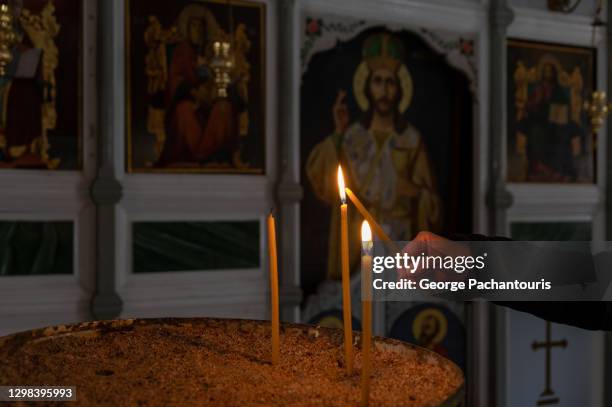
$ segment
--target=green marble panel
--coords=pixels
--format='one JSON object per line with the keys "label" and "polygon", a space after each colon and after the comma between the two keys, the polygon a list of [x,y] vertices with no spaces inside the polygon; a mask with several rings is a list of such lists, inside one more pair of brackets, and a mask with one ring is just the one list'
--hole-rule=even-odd
{"label": "green marble panel", "polygon": [[258,221],[216,221],[212,222],[133,222],[133,273],[220,270],[254,268],[258,268],[260,264],[260,225]]}
{"label": "green marble panel", "polygon": [[73,274],[73,261],[74,233],[73,222],[67,221],[0,221],[0,276],[21,275],[40,275]]}

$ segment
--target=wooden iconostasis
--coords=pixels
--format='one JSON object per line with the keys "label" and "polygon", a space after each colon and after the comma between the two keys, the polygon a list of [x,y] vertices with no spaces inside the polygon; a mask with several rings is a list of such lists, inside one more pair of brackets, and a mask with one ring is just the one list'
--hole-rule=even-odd
{"label": "wooden iconostasis", "polygon": [[[489,43],[495,9],[479,1],[406,2],[385,0],[374,11],[367,0],[314,1],[244,0],[117,1],[95,0],[18,0],[13,11],[17,37],[7,74],[0,78],[0,294],[0,333],[92,318],[92,298],[101,286],[108,298],[121,298],[118,316],[205,315],[266,318],[268,314],[264,215],[273,207],[278,215],[283,311],[287,319],[334,325],[338,322],[337,206],[336,167],[339,162],[346,168],[348,183],[395,240],[409,240],[422,229],[443,233],[494,233],[536,239],[554,223],[560,229],[551,235],[559,239],[584,238],[602,242],[605,231],[605,146],[603,134],[591,135],[582,102],[604,82],[607,66],[601,32],[593,43],[587,13],[565,16],[523,0],[502,1],[516,16],[502,32],[507,56],[502,72],[493,71],[499,62]],[[468,347],[473,321],[461,304],[389,304],[379,333],[414,342],[446,355],[468,370],[473,360]],[[226,98],[215,93],[214,42],[229,42],[234,52]],[[505,225],[490,225],[488,203],[501,189],[512,196]],[[508,331],[496,332],[524,355],[530,351]],[[376,80],[395,88],[394,93],[377,94]],[[498,189],[489,192],[492,171],[500,169]],[[392,127],[380,128],[372,124],[389,113]],[[352,210],[352,236],[360,219]]]}

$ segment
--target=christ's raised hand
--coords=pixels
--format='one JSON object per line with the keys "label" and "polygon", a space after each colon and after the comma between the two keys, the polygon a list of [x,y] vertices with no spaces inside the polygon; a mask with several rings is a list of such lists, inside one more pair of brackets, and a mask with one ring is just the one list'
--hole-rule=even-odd
{"label": "christ's raised hand", "polygon": [[345,90],[339,90],[339,91],[332,109],[335,127],[335,132],[338,134],[343,134],[347,128],[349,124],[349,117],[348,108],[345,101],[346,94],[347,94]]}

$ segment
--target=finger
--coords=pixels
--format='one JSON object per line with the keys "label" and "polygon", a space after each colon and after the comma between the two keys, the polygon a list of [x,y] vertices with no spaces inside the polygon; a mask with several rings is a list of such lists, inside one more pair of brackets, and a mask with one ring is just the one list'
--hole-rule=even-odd
{"label": "finger", "polygon": [[417,234],[415,240],[421,243],[420,247],[426,255],[443,255],[448,254],[450,255],[454,253],[453,246],[454,242],[429,231],[422,231]]}
{"label": "finger", "polygon": [[423,247],[423,241],[417,240],[415,239],[406,244],[402,250],[402,254],[405,253],[409,255],[419,255]]}
{"label": "finger", "polygon": [[[401,253],[402,257],[407,254],[410,257],[417,257],[422,254],[427,255],[427,242],[419,241],[415,239],[410,242],[402,249]],[[397,271],[400,276],[404,278],[411,277],[417,272],[421,265],[419,264],[417,269],[411,268],[414,267],[414,263],[407,268],[402,267],[398,267]]]}
{"label": "finger", "polygon": [[[431,232],[421,230],[413,240],[406,244],[402,250],[402,255],[405,254],[412,257],[420,256],[421,255],[428,256],[439,250],[434,249],[441,244],[434,244],[434,242],[446,242],[446,239]],[[402,275],[407,273],[412,274],[417,272],[420,270],[402,270],[397,271]],[[435,253],[439,255],[443,253]]]}
{"label": "finger", "polygon": [[443,241],[448,240],[432,232],[428,231],[420,231],[415,238],[415,240],[421,241],[425,241],[429,242],[434,241]]}
{"label": "finger", "polygon": [[413,275],[409,270],[402,268],[398,268],[397,271],[397,278],[400,279],[407,279],[411,280],[413,276]]}

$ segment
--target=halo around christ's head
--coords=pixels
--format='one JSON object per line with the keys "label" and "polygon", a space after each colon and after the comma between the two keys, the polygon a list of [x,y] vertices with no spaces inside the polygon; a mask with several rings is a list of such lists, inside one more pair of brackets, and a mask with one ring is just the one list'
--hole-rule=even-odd
{"label": "halo around christ's head", "polygon": [[388,69],[392,71],[397,75],[402,92],[402,97],[398,106],[399,113],[404,113],[410,105],[413,94],[413,85],[410,73],[406,66],[402,61],[404,54],[404,50],[403,45],[397,37],[387,33],[375,34],[367,38],[364,42],[362,53],[363,59],[356,69],[353,79],[353,94],[361,110],[366,112],[370,107],[370,103],[366,95],[366,88],[369,75],[373,70],[380,69]]}
{"label": "halo around christ's head", "polygon": [[434,334],[430,339],[432,344],[437,344],[443,341],[446,336],[448,328],[448,323],[446,318],[440,310],[433,308],[426,308],[420,312],[415,318],[412,325],[412,330],[413,336],[417,339],[421,337],[426,324],[434,321],[436,325],[434,331],[428,334]]}

